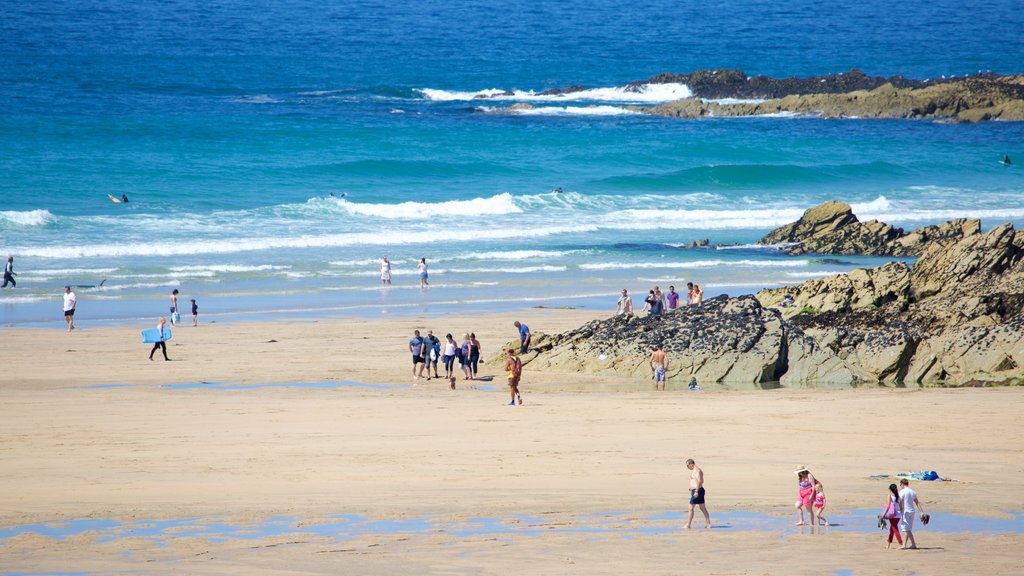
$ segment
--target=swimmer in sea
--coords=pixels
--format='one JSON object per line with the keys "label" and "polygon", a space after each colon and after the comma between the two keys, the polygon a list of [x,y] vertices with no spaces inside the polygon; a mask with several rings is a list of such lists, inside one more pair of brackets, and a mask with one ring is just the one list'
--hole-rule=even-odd
{"label": "swimmer in sea", "polygon": [[1012,162],[1008,154],[1004,154],[1003,161],[1002,159],[1002,164],[1007,166],[1012,165]]}

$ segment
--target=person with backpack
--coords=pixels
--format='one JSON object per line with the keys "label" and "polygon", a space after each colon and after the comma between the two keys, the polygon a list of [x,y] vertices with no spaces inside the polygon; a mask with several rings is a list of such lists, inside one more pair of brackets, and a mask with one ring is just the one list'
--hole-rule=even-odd
{"label": "person with backpack", "polygon": [[515,355],[515,351],[512,347],[507,349],[508,358],[505,364],[510,392],[511,400],[508,405],[515,406],[517,401],[519,405],[522,405],[522,399],[518,387],[520,381],[522,369],[522,361]]}

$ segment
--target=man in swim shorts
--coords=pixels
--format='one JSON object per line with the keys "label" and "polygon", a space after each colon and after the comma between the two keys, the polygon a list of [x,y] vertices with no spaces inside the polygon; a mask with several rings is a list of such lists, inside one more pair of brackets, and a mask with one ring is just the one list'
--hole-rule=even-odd
{"label": "man in swim shorts", "polygon": [[689,485],[690,491],[689,510],[686,528],[690,530],[694,514],[694,507],[698,505],[705,518],[707,528],[711,528],[711,524],[709,515],[705,505],[705,490],[703,486],[703,473],[701,469],[696,466],[693,459],[686,460],[686,466],[691,472]]}
{"label": "man in swim shorts", "polygon": [[665,385],[667,377],[667,355],[663,350],[663,345],[658,344],[651,356],[649,361],[654,377],[654,386],[655,390],[665,390]]}
{"label": "man in swim shorts", "polygon": [[414,336],[409,341],[409,350],[412,356],[413,370],[412,368],[413,380],[417,379],[422,375],[425,364],[425,358],[424,354],[426,350],[426,345],[418,330],[414,330]]}
{"label": "man in swim shorts", "polygon": [[76,307],[76,294],[71,290],[70,286],[65,286],[65,292],[63,296],[63,309],[65,320],[68,326],[68,332],[74,331],[74,315]]}

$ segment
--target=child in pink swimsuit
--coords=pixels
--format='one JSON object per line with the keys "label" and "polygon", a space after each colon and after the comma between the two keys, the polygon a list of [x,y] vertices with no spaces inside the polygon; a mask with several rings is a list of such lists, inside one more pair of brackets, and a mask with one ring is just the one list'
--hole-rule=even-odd
{"label": "child in pink swimsuit", "polygon": [[816,482],[814,489],[814,501],[813,506],[816,512],[817,520],[818,525],[823,525],[828,526],[829,524],[826,518],[822,514],[825,504],[825,496],[823,486],[820,482]]}

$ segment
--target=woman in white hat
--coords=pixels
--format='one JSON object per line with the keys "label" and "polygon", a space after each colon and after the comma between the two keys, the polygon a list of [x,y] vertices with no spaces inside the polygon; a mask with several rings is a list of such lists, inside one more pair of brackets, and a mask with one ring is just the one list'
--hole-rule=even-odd
{"label": "woman in white hat", "polygon": [[795,505],[800,514],[798,525],[804,525],[804,512],[806,511],[812,525],[815,521],[815,517],[813,509],[813,505],[815,497],[815,484],[818,482],[805,466],[799,466],[794,472],[798,477],[798,496]]}

